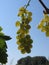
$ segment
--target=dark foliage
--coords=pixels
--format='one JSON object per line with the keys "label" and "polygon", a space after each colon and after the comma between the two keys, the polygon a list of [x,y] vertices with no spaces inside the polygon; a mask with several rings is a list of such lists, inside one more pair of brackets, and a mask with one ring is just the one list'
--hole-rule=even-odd
{"label": "dark foliage", "polygon": [[11,37],[9,36],[3,35],[5,34],[1,31],[3,30],[1,26],[0,27],[0,63],[2,64],[6,64],[7,62],[7,58],[8,56],[6,52],[7,52],[7,46],[6,41],[11,39]]}
{"label": "dark foliage", "polygon": [[42,56],[38,56],[34,57],[26,56],[28,57],[22,58],[19,60],[18,61],[16,65],[49,65],[49,61],[45,58],[47,57]]}
{"label": "dark foliage", "polygon": [[5,40],[10,40],[12,38],[10,36],[2,35],[0,35],[0,39],[1,38]]}
{"label": "dark foliage", "polygon": [[5,64],[6,64],[8,55],[6,53],[7,50],[5,48],[5,50],[0,48],[0,63]]}
{"label": "dark foliage", "polygon": [[[8,51],[6,50],[7,48],[6,42],[4,40],[4,45],[2,41],[3,46],[2,44],[0,47],[0,63],[5,64],[7,62],[7,58],[8,56],[6,52]],[[0,43],[1,45],[1,41],[0,39]]]}

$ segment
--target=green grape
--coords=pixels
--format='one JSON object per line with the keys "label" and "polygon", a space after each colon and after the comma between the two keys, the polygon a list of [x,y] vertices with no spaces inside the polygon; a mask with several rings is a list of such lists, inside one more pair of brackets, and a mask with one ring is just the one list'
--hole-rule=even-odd
{"label": "green grape", "polygon": [[20,39],[21,38],[19,34],[17,37],[16,35],[16,39]]}
{"label": "green grape", "polygon": [[20,26],[20,21],[17,21],[15,24],[17,27]]}
{"label": "green grape", "polygon": [[20,34],[20,38],[24,38],[26,36],[24,34]]}
{"label": "green grape", "polygon": [[47,32],[49,32],[49,25],[46,25],[45,27]]}
{"label": "green grape", "polygon": [[23,45],[19,45],[18,48],[20,50],[24,49],[24,46]]}
{"label": "green grape", "polygon": [[24,25],[25,24],[21,23],[20,28],[23,29],[24,29]]}
{"label": "green grape", "polygon": [[32,27],[30,25],[26,25],[25,27],[26,29],[30,29]]}
{"label": "green grape", "polygon": [[30,39],[30,35],[26,35],[26,38],[29,39]]}
{"label": "green grape", "polygon": [[29,22],[27,18],[26,17],[25,24],[29,24],[30,20]]}
{"label": "green grape", "polygon": [[43,32],[46,32],[46,28],[45,27],[47,26],[42,26],[44,27],[40,30]]}
{"label": "green grape", "polygon": [[25,54],[26,52],[25,48],[24,50],[23,48],[21,51],[22,54]]}
{"label": "green grape", "polygon": [[22,43],[18,40],[16,43],[19,45]]}
{"label": "green grape", "polygon": [[18,39],[20,39],[25,37],[24,34],[20,34],[15,37]]}
{"label": "green grape", "polygon": [[38,26],[38,29],[41,29],[42,32],[45,32],[46,36],[49,37],[49,18],[48,14],[44,14],[44,17]]}
{"label": "green grape", "polygon": [[25,38],[21,38],[19,41],[22,43],[25,43]]}
{"label": "green grape", "polygon": [[32,45],[30,43],[29,48],[32,48]]}
{"label": "green grape", "polygon": [[20,28],[17,32],[17,34],[20,34],[21,32]]}
{"label": "green grape", "polygon": [[28,16],[28,18],[27,18],[29,22],[32,21],[32,17]]}
{"label": "green grape", "polygon": [[30,43],[33,43],[33,41],[34,40],[30,39]]}
{"label": "green grape", "polygon": [[29,49],[28,48],[27,53],[30,53],[32,51]]}
{"label": "green grape", "polygon": [[[30,38],[32,37],[29,35],[29,31],[31,27],[29,24],[32,19],[31,15],[32,17],[32,12],[31,12],[26,9],[27,8],[21,7],[18,13],[19,14],[17,15],[21,17],[20,21],[16,22],[16,26],[19,26],[19,30],[17,32],[17,37],[16,35],[17,40],[18,48],[22,53],[30,53],[30,48],[33,48],[32,47],[31,43],[34,41]],[[27,51],[26,49],[27,47]],[[30,44],[30,47],[29,46]]]}
{"label": "green grape", "polygon": [[30,53],[31,51],[29,47],[27,46],[26,45],[25,49],[27,53]]}
{"label": "green grape", "polygon": [[49,32],[46,32],[46,36],[49,37]]}

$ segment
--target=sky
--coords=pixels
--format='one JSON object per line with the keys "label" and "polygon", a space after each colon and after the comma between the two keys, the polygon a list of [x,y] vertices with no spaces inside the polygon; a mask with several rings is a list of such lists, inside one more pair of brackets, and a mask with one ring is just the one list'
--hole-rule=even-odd
{"label": "sky", "polygon": [[[31,27],[30,32],[31,37],[33,40],[33,45],[32,43],[33,47],[31,50],[31,53],[29,54],[21,54],[21,52],[17,49],[18,45],[16,43],[17,39],[16,41],[16,36],[17,34],[16,33],[18,29],[15,25],[15,22],[20,19],[18,17],[17,15],[20,7],[24,6],[27,2],[29,0],[0,0],[0,25],[3,29],[3,32],[7,35],[11,37],[12,39],[8,41],[7,42],[8,49],[7,50],[8,57],[8,61],[6,65],[15,65],[20,58],[28,56],[34,57],[35,56],[45,56],[48,60],[49,58],[49,37],[46,37],[45,33],[40,31],[40,30],[37,29],[37,27],[43,17],[43,12],[44,8],[42,6],[39,2],[38,0],[31,0],[30,5],[27,9],[33,13],[32,18],[32,22],[30,23]],[[43,0],[43,2],[47,5],[45,6],[49,7],[49,0]]]}

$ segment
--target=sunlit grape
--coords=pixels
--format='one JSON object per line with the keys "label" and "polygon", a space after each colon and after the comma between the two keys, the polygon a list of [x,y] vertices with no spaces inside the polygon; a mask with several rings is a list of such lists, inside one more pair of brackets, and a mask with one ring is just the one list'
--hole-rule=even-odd
{"label": "sunlit grape", "polygon": [[17,26],[20,26],[20,21],[18,21],[14,24]]}
{"label": "sunlit grape", "polygon": [[22,11],[21,10],[18,14],[18,16],[22,16],[24,12]]}
{"label": "sunlit grape", "polygon": [[24,49],[25,48],[21,45],[19,45],[18,48],[20,50]]}
{"label": "sunlit grape", "polygon": [[25,49],[22,49],[21,52],[23,54],[27,53],[26,52]]}
{"label": "sunlit grape", "polygon": [[28,12],[28,16],[32,16],[32,12]]}
{"label": "sunlit grape", "polygon": [[19,46],[21,44],[19,40],[16,42]]}
{"label": "sunlit grape", "polygon": [[48,14],[44,14],[45,19],[44,17],[45,22],[49,22],[49,18]]}
{"label": "sunlit grape", "polygon": [[27,19],[29,18],[27,18],[26,17],[25,24],[29,24],[31,22]]}
{"label": "sunlit grape", "polygon": [[30,25],[26,25],[25,27],[26,29],[30,29],[32,27]]}
{"label": "sunlit grape", "polygon": [[[21,52],[21,53],[25,54],[23,53],[30,53],[31,51],[32,45],[30,44],[34,42],[33,41],[30,36],[29,33],[29,31],[31,27],[29,24],[31,20],[32,22],[32,18],[31,15],[32,17],[32,12],[28,11],[25,7],[21,7],[19,10],[18,15],[19,16],[21,17],[20,21],[16,22],[16,26],[19,26],[19,30],[17,32],[17,37],[16,35],[17,40],[18,48]],[[21,22],[21,23],[20,24],[20,22]]]}
{"label": "sunlit grape", "polygon": [[46,32],[45,33],[48,38],[49,34],[49,18],[48,14],[44,14],[44,18],[43,18],[38,26],[38,29],[41,29],[42,32]]}
{"label": "sunlit grape", "polygon": [[32,21],[32,17],[28,16],[27,20],[28,18],[28,21]]}
{"label": "sunlit grape", "polygon": [[20,37],[23,38],[26,36],[24,34],[20,34]]}
{"label": "sunlit grape", "polygon": [[20,35],[19,35],[15,37],[17,38],[15,39],[20,39]]}
{"label": "sunlit grape", "polygon": [[18,10],[20,11],[24,11],[27,10],[23,7],[22,7]]}
{"label": "sunlit grape", "polygon": [[41,30],[42,32],[46,32],[46,29],[44,25]]}
{"label": "sunlit grape", "polygon": [[46,32],[46,36],[49,37],[49,32]]}

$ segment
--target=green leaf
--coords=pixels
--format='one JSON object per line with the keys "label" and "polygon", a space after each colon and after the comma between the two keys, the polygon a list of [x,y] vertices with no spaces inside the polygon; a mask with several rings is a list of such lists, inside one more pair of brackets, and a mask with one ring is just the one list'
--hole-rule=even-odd
{"label": "green leaf", "polygon": [[0,34],[0,38],[1,38],[5,40],[10,40],[12,38],[9,36],[5,36],[7,35],[1,36]]}
{"label": "green leaf", "polygon": [[4,36],[4,33],[0,32],[0,36]]}
{"label": "green leaf", "polygon": [[8,55],[7,56],[6,52],[4,52],[1,48],[0,50],[0,63],[5,64],[7,63],[7,59]]}
{"label": "green leaf", "polygon": [[0,25],[0,31],[2,31],[2,27]]}
{"label": "green leaf", "polygon": [[6,43],[4,39],[0,39],[0,48],[3,48],[1,49],[6,48],[7,48],[7,47]]}
{"label": "green leaf", "polygon": [[4,41],[2,40],[0,40],[0,48],[3,48],[4,44]]}

